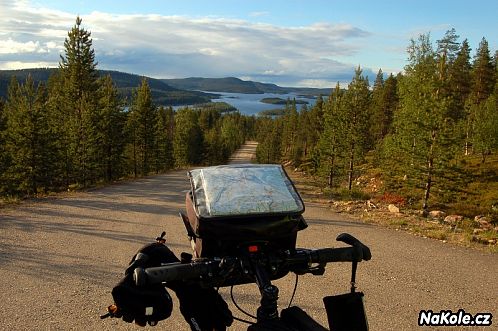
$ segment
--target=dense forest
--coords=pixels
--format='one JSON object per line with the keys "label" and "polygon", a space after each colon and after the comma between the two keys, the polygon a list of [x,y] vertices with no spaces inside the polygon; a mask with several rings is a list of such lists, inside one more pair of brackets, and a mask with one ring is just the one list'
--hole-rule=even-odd
{"label": "dense forest", "polygon": [[210,103],[175,111],[156,102],[155,85],[144,78],[140,81],[128,82],[126,98],[120,93],[110,74],[99,74],[92,44],[91,33],[81,27],[81,19],[77,18],[75,26],[69,31],[59,68],[52,70],[46,85],[30,75],[20,81],[13,76],[9,84],[7,96],[0,100],[0,196],[31,196],[41,193],[79,188],[129,177],[136,177],[193,165],[214,165],[226,162],[230,154],[248,139],[258,139],[257,161],[261,163],[285,163],[311,174],[323,186],[326,193],[351,197],[362,195],[357,185],[363,180],[380,180],[377,193],[426,212],[436,207],[460,206],[460,211],[471,213],[492,213],[498,220],[498,161],[497,52],[492,53],[484,37],[473,54],[467,39],[462,41],[453,28],[433,44],[428,34],[411,41],[408,48],[408,62],[402,74],[386,76],[380,69],[372,85],[359,66],[347,88],[335,87],[327,97],[319,97],[313,107],[288,101],[284,110],[269,111],[267,116],[252,117],[244,116],[225,103]]}
{"label": "dense forest", "polygon": [[224,103],[212,103],[193,108],[185,108],[175,111],[170,107],[158,106],[153,102],[155,89],[144,77],[134,89],[129,86],[130,95],[125,102],[110,74],[100,75],[98,70],[90,32],[82,28],[81,19],[77,17],[76,24],[69,32],[64,44],[65,48],[58,69],[51,70],[47,84],[36,82],[40,78],[27,75],[24,82],[12,77],[5,100],[0,99],[0,196],[31,196],[43,193],[79,188],[132,176],[136,177],[165,171],[172,168],[198,164],[212,165],[226,162],[230,154],[246,140],[254,130],[255,118],[242,115]]}
{"label": "dense forest", "polygon": [[381,193],[397,197],[397,201],[409,204],[426,212],[435,207],[459,206],[461,213],[492,213],[498,221],[498,146],[497,69],[498,53],[491,54],[486,38],[482,39],[472,59],[468,40],[461,41],[453,28],[434,44],[428,35],[422,35],[416,40],[412,40],[408,48],[408,62],[402,74],[385,76],[380,69],[372,87],[359,66],[347,88],[336,87],[327,98],[321,99],[310,109],[305,105],[298,111],[295,104],[288,102],[283,116],[258,119],[257,136],[260,143],[257,150],[258,162],[284,162],[314,175],[332,196],[345,193],[351,197],[362,194],[356,187],[362,178],[380,179],[382,183]]}

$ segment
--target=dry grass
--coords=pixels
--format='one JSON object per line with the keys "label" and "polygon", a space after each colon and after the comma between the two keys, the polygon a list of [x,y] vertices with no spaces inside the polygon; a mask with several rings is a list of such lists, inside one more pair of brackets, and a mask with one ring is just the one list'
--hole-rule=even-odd
{"label": "dry grass", "polygon": [[[465,219],[455,225],[446,224],[439,220],[435,220],[421,216],[419,211],[406,209],[401,197],[391,194],[385,194],[375,201],[376,208],[368,204],[367,200],[361,200],[353,199],[349,201],[344,201],[343,196],[334,196],[343,200],[341,201],[334,200],[323,187],[325,183],[302,172],[295,172],[290,169],[286,170],[305,202],[320,203],[329,206],[334,212],[347,213],[353,215],[367,223],[372,223],[397,230],[411,233],[418,236],[439,240],[446,243],[474,248],[486,251],[498,253],[498,232],[494,229],[482,231],[477,235],[473,232],[477,225],[472,219]],[[387,207],[390,203],[401,207],[399,213],[390,213]]]}

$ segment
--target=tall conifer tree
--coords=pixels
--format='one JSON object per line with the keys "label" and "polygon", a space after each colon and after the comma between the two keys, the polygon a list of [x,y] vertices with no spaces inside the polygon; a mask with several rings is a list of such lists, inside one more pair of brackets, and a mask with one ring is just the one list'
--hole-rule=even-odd
{"label": "tall conifer tree", "polygon": [[345,153],[345,142],[344,138],[346,133],[346,126],[344,112],[344,93],[341,89],[338,82],[335,88],[329,97],[323,108],[324,128],[318,143],[319,157],[319,168],[324,172],[327,179],[328,186],[331,188],[337,184],[336,178],[341,175],[344,167]]}
{"label": "tall conifer tree", "polygon": [[[13,85],[7,102],[5,139],[7,152],[10,157],[10,163],[7,171],[8,179],[11,183],[11,189],[19,193],[31,195],[50,188],[51,184],[51,170],[53,163],[51,156],[52,141],[47,114],[45,110],[46,102],[46,91],[42,85],[35,87],[32,79],[29,75],[24,85]],[[14,80],[11,84],[18,84]]]}
{"label": "tall conifer tree", "polygon": [[101,79],[99,85],[100,87],[98,93],[99,100],[98,105],[98,111],[95,118],[95,123],[96,131],[92,142],[97,149],[95,153],[97,159],[99,172],[98,176],[108,181],[116,179],[124,172],[124,149],[126,141],[125,132],[126,114],[118,95],[118,91],[114,84],[109,74]]}
{"label": "tall conifer tree", "polygon": [[201,161],[202,155],[202,148],[203,144],[202,137],[202,133],[198,121],[198,114],[193,109],[186,107],[188,108],[183,108],[177,111],[175,118],[175,129],[173,145],[175,164],[178,167],[183,167],[189,165],[197,164]]}
{"label": "tall conifer tree", "polygon": [[66,166],[71,181],[76,181],[84,185],[95,179],[90,174],[94,165],[90,164],[95,157],[92,153],[90,138],[93,123],[90,119],[94,116],[97,106],[96,92],[98,88],[95,55],[92,45],[91,33],[81,27],[82,20],[78,16],[72,29],[68,32],[68,36],[64,42],[65,52],[61,57],[60,67],[63,79],[65,114],[65,118],[61,119],[67,135],[68,148],[67,152],[69,165]]}
{"label": "tall conifer tree", "polygon": [[370,96],[368,79],[363,76],[361,68],[359,67],[355,70],[355,75],[346,92],[344,101],[345,105],[344,112],[346,128],[344,138],[347,145],[347,154],[349,166],[348,169],[348,190],[352,190],[352,184],[354,177],[354,168],[356,163],[362,161],[365,154],[368,148],[368,136],[370,119],[369,108]]}
{"label": "tall conifer tree", "polygon": [[454,133],[455,123],[451,118],[446,97],[440,91],[442,84],[441,63],[432,47],[429,35],[421,35],[417,41],[412,40],[409,50],[409,63],[405,68],[406,73],[401,80],[399,85],[400,99],[400,110],[395,114],[393,139],[387,139],[386,144],[391,150],[390,159],[386,172],[397,168],[397,173],[404,177],[403,185],[409,185],[411,189],[421,193],[422,206],[424,211],[428,211],[429,199],[436,183],[442,191],[447,183],[444,180],[449,171],[456,146]]}
{"label": "tall conifer tree", "polygon": [[141,84],[134,93],[132,104],[128,118],[127,126],[130,136],[132,147],[132,156],[135,176],[142,175],[147,175],[153,168],[155,154],[154,149],[156,144],[155,140],[157,131],[158,115],[157,110],[152,101],[151,91],[146,78],[143,78]]}

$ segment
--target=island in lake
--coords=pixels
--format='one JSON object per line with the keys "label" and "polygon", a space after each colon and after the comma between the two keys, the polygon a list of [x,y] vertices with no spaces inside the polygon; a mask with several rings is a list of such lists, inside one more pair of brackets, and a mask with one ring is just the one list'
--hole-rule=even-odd
{"label": "island in lake", "polygon": [[268,110],[264,110],[259,112],[258,115],[261,116],[269,116],[273,117],[278,116],[283,116],[285,113],[285,109],[270,109]]}
{"label": "island in lake", "polygon": [[[287,100],[280,98],[276,97],[272,97],[270,98],[264,98],[260,100],[260,102],[269,104],[282,105],[286,105],[288,101],[290,101],[292,100]],[[291,102],[295,102],[297,104],[308,104],[308,102],[304,100],[295,99]]]}

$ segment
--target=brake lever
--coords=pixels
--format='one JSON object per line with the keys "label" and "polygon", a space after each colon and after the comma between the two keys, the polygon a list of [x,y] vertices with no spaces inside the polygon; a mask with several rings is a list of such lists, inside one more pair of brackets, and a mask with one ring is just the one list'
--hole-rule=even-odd
{"label": "brake lever", "polygon": [[347,233],[342,233],[337,236],[336,240],[339,241],[343,242],[358,249],[361,256],[359,256],[359,261],[363,260],[367,261],[371,259],[371,252],[369,248],[356,238],[353,236]]}

